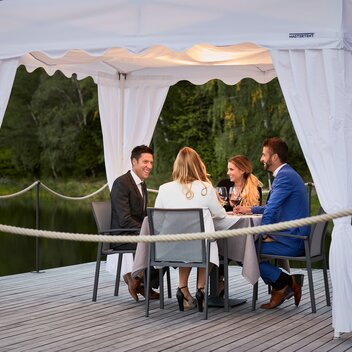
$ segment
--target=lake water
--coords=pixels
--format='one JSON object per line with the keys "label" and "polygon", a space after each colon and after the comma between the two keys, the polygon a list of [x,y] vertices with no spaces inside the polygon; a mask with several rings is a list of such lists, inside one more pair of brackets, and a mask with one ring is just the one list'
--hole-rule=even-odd
{"label": "lake water", "polygon": [[[76,233],[96,234],[96,227],[91,208],[92,199],[80,201],[73,201],[65,200],[55,197],[47,197],[40,200],[40,229]],[[40,270],[94,261],[96,260],[97,243],[45,239],[40,237],[39,241],[40,255],[39,268]],[[2,233],[0,231],[0,276],[8,275],[32,271],[36,271],[36,238],[27,236]],[[31,228],[35,228],[35,198],[31,196],[19,196],[19,197],[7,199],[0,199],[0,224]],[[327,235],[326,242],[326,252],[328,253],[331,238]],[[321,268],[321,263],[316,263],[314,267]],[[302,263],[291,263],[295,266],[302,266]],[[330,234],[331,229],[327,230]]]}
{"label": "lake water", "polygon": [[[91,210],[91,200],[77,201],[69,201],[56,198],[40,199],[40,229],[66,232],[96,234],[96,228],[93,216]],[[88,262],[96,260],[97,243],[45,239],[40,237],[39,241],[40,255],[39,269],[44,270],[50,268],[58,267]],[[32,271],[36,270],[36,238],[27,236],[12,234],[0,233],[0,276],[8,275]],[[30,228],[35,228],[36,221],[35,206],[35,197],[29,197],[19,196],[19,197],[7,199],[0,199],[0,224]]]}

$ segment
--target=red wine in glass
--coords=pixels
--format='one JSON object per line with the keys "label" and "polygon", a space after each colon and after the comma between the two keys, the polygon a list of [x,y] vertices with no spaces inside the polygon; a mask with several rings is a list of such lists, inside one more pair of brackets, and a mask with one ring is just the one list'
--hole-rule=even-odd
{"label": "red wine in glass", "polygon": [[233,207],[235,207],[241,204],[242,200],[243,199],[239,196],[231,200],[231,202],[233,205]]}

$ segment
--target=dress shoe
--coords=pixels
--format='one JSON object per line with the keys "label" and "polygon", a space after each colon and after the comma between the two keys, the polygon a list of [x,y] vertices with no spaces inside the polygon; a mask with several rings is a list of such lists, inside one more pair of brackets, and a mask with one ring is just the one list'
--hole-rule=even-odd
{"label": "dress shoe", "polygon": [[[156,300],[160,299],[160,294],[152,289],[150,289],[149,294],[149,299],[152,300]],[[140,294],[144,297],[145,297],[145,292],[144,287],[145,286],[141,285],[139,291]]]}
{"label": "dress shoe", "polygon": [[152,289],[149,292],[149,299],[152,300],[158,300],[160,299],[160,295],[159,292],[157,292]]}
{"label": "dress shoe", "polygon": [[295,305],[298,306],[300,302],[302,293],[302,289],[304,279],[304,275],[300,274],[295,274],[297,275],[292,275],[292,289],[294,297]]}
{"label": "dress shoe", "polygon": [[263,304],[260,307],[260,308],[265,309],[272,309],[277,307],[283,303],[291,290],[291,289],[287,284],[285,287],[280,290],[275,290],[273,287],[272,291],[271,298],[269,303]]}
{"label": "dress shoe", "polygon": [[131,273],[126,273],[128,274],[123,275],[123,278],[128,287],[129,292],[132,297],[135,301],[138,301],[138,294],[140,290],[140,279],[136,278],[132,278]]}
{"label": "dress shoe", "polygon": [[294,293],[291,287],[289,286],[286,291],[285,296],[285,300],[287,300],[293,297],[294,295]]}

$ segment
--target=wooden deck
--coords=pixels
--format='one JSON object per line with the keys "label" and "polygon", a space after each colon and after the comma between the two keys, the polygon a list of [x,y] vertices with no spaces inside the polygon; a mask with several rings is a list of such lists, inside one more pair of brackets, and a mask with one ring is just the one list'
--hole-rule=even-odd
{"label": "wooden deck", "polygon": [[[307,281],[305,284],[302,301],[297,309],[291,300],[274,310],[266,311],[258,308],[255,312],[251,312],[251,297],[252,287],[240,275],[241,267],[230,267],[230,288],[232,296],[249,299],[246,304],[232,308],[227,314],[220,308],[209,308],[209,320],[205,321],[198,311],[178,312],[176,298],[167,299],[164,311],[159,309],[158,302],[152,301],[149,319],[144,317],[144,301],[134,302],[129,295],[125,284],[121,283],[120,296],[113,297],[113,277],[105,271],[103,265],[97,303],[91,301],[95,262],[67,267],[47,270],[43,273],[29,273],[0,277],[0,351],[132,351],[320,351],[352,351],[352,333],[342,334],[340,339],[333,340],[333,331],[331,325],[331,308],[326,306],[323,287],[322,272],[318,270],[314,271],[317,303],[317,314],[311,313]],[[265,286],[262,282],[259,287],[259,298],[258,305],[267,301],[269,297]],[[173,296],[177,286],[177,271],[171,270],[172,276]],[[195,279],[192,275],[192,286]]]}

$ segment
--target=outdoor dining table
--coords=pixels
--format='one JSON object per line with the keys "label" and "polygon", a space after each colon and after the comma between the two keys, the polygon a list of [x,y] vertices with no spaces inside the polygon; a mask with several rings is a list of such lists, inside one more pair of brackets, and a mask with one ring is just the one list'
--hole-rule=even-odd
{"label": "outdoor dining table", "polygon": [[[219,254],[223,254],[223,252],[227,242],[228,253],[228,257],[232,260],[243,263],[242,274],[251,284],[255,284],[259,277],[259,268],[256,253],[254,236],[237,236],[217,241],[219,249]],[[235,229],[260,225],[261,220],[261,216],[255,215],[229,215],[224,219],[214,220],[214,225],[216,230],[222,230]],[[148,243],[138,243],[132,270],[132,274],[136,274],[143,270],[147,267],[147,263]],[[149,228],[148,219],[146,216],[141,227],[140,235],[149,235]],[[211,279],[211,296],[214,289],[214,283]]]}
{"label": "outdoor dining table", "polygon": [[[217,240],[219,250],[219,254],[223,256],[226,249],[230,260],[241,263],[242,269],[242,275],[250,284],[254,285],[258,280],[260,276],[259,266],[257,256],[255,244],[256,235],[244,235],[242,236],[235,236]],[[262,216],[257,214],[247,215],[229,215],[227,216],[234,220],[233,224],[229,227],[221,220],[214,220],[214,224],[216,231],[228,229],[227,230],[246,228],[260,225]],[[210,289],[209,306],[224,306],[224,299],[218,296],[218,283],[219,281],[218,268],[212,269],[210,280]],[[233,298],[229,300],[230,307],[245,303],[246,299],[235,299]]]}

